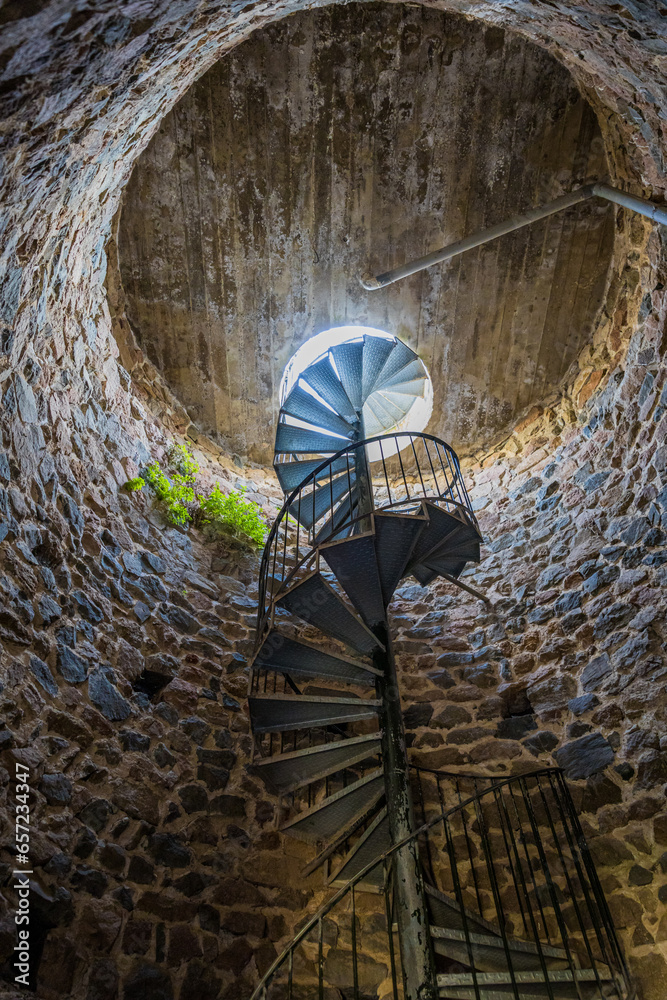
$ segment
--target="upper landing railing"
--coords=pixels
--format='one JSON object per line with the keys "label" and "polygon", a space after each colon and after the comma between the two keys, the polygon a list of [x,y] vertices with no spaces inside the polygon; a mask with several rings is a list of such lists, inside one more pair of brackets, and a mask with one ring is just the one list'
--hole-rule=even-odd
{"label": "upper landing railing", "polygon": [[[264,548],[260,571],[257,634],[258,643],[271,614],[274,602],[293,580],[297,571],[312,569],[319,558],[319,546],[325,542],[367,529],[373,513],[382,510],[416,510],[422,500],[427,499],[476,527],[476,521],[464,483],[457,455],[449,445],[431,435],[421,433],[401,432],[367,439],[347,446],[320,464],[287,498],[275,521]],[[358,488],[361,477],[371,485],[367,496]]]}

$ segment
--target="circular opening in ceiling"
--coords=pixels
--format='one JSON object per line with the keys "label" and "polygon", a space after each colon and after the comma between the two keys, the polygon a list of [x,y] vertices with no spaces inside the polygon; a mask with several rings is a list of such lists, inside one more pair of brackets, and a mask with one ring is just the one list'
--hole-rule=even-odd
{"label": "circular opening in ceiling", "polygon": [[[406,358],[407,364],[389,373],[381,364],[374,373],[366,357],[366,345],[372,340],[384,340],[405,350],[403,343],[391,333],[375,328],[357,325],[348,325],[323,331],[306,341],[296,352],[286,367],[280,384],[280,402],[282,406],[292,390],[297,384],[334,413],[334,407],[313,388],[303,376],[313,366],[327,357],[335,374],[344,386],[346,378],[367,384],[367,390],[363,395],[362,417],[363,437],[371,437],[408,432],[419,433],[427,427],[433,408],[433,389],[431,379],[425,365],[409,349]],[[364,345],[360,355],[359,371],[339,371],[340,358],[335,349],[346,344]],[[388,457],[409,444],[409,440],[402,441],[384,443],[381,451],[378,445],[370,445],[367,451],[369,460],[374,461]],[[292,415],[288,420],[296,426],[312,426]],[[415,373],[415,364],[420,367],[419,374]],[[346,439],[341,436],[341,448]],[[328,428],[321,429],[331,434]]]}

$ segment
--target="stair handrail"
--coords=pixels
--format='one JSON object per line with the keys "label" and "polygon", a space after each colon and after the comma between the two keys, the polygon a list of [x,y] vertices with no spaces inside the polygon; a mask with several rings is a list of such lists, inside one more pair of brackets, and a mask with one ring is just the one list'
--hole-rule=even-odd
{"label": "stair handrail", "polygon": [[[574,843],[580,852],[595,895],[595,903],[599,910],[620,976],[630,992],[630,983],[627,967],[618,943],[612,918],[601,888],[583,832],[564,780],[563,769],[558,767],[546,767],[502,777],[484,776],[493,780],[490,785],[419,825],[414,831],[400,840],[364,867],[317,910],[286,946],[264,974],[249,1000],[266,1000],[268,987],[275,974],[304,939],[328,915],[335,906],[358,886],[371,871],[382,865],[384,870],[384,893],[388,890],[387,877],[392,856],[407,844],[422,836],[441,822],[444,826],[451,817],[484,798],[515,782],[544,775],[555,776],[560,786],[566,792],[569,817],[576,836]],[[439,772],[451,776],[450,772]],[[391,927],[387,932],[391,937]]]}
{"label": "stair handrail", "polygon": [[[265,543],[260,566],[256,643],[259,645],[269,613],[266,598],[269,567],[277,534],[294,505],[296,498],[309,486],[317,489],[317,480],[325,469],[341,459],[374,444],[380,444],[381,457],[368,463],[382,462],[387,491],[391,489],[385,461],[395,456],[383,456],[381,442],[409,438],[418,474],[423,486],[423,476],[418,462],[414,441],[431,442],[435,445],[437,456],[440,448],[444,449],[449,467],[449,473],[440,457],[442,473],[447,485],[447,496],[444,492],[436,497],[459,510],[466,521],[476,528],[477,523],[469,496],[467,492],[456,453],[450,445],[433,435],[421,432],[401,431],[388,434],[378,435],[355,442],[349,442],[337,452],[324,460],[290,492],[277,515]],[[397,455],[408,497],[376,507],[374,494],[370,497],[372,508],[359,516],[346,518],[332,530],[334,535],[342,529],[376,512],[421,499],[435,499],[431,496],[417,491],[411,497],[402,458],[398,449]],[[318,539],[297,562],[283,582],[291,578],[297,570],[313,557],[320,545],[328,539]],[[298,554],[301,526],[297,520],[296,550]],[[438,480],[433,469],[430,452],[425,447],[434,481]],[[287,534],[285,530],[283,562],[286,558]],[[275,571],[277,550],[273,557]],[[453,496],[455,488],[458,499]]]}

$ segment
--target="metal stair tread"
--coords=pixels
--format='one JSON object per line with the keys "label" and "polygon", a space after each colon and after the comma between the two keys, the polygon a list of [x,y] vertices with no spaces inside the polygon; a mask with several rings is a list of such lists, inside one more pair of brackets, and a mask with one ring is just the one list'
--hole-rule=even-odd
{"label": "metal stair tread", "polygon": [[288,513],[306,527],[310,528],[321,519],[324,514],[329,510],[336,507],[355,486],[356,482],[356,475],[352,471],[348,474],[344,473],[304,495],[302,491],[288,509]]}
{"label": "metal stair tread", "polygon": [[282,403],[281,411],[291,416],[312,423],[314,427],[342,434],[348,437],[354,435],[355,429],[348,421],[326,406],[305,390],[297,383]]}
{"label": "metal stair tread", "polygon": [[385,616],[385,609],[375,553],[375,532],[371,531],[323,544],[320,549],[323,557],[332,570],[339,584],[343,589],[357,612],[367,626],[372,627],[383,621]]}
{"label": "metal stair tread", "polygon": [[363,356],[364,340],[344,342],[331,348],[330,352],[343,389],[357,412],[362,410],[362,384]]}
{"label": "metal stair tread", "polygon": [[[285,794],[351,766],[377,754],[380,749],[381,737],[379,733],[372,733],[284,753],[258,760],[249,765],[249,769],[271,785],[280,794]],[[299,770],[300,776],[294,777]]]}
{"label": "metal stair tread", "polygon": [[420,379],[426,379],[426,374],[425,369],[423,364],[415,354],[415,359],[411,361],[400,369],[391,377],[378,380],[377,389],[393,388],[404,383]]}
{"label": "metal stair tread", "polygon": [[326,634],[350,646],[361,653],[370,653],[381,645],[365,623],[351,611],[336,592],[317,570],[302,579],[278,599],[277,604],[318,628]]}
{"label": "metal stair tread", "polygon": [[[420,535],[428,526],[428,516],[421,505],[418,513],[379,512],[374,515],[375,529],[375,548],[381,587],[385,605],[389,604],[397,585],[404,575],[415,545]],[[402,535],[400,546],[397,534]]]}
{"label": "metal stair tread", "polygon": [[[457,929],[464,929],[459,927],[463,922],[459,905],[453,898],[430,885],[426,884],[425,889],[431,915],[431,921],[434,925],[442,927],[453,927]],[[464,907],[464,913],[470,930],[477,927],[477,932],[490,934],[492,936],[500,938],[499,929],[487,920]],[[448,920],[442,918],[445,914]]]}
{"label": "metal stair tread", "polygon": [[381,767],[361,778],[298,814],[282,825],[280,829],[309,842],[320,842],[325,841],[335,834],[339,828],[366,806],[374,795],[379,799],[384,793],[384,772]]}
{"label": "metal stair tread", "polygon": [[248,698],[249,710],[254,732],[282,732],[306,728],[321,728],[342,723],[374,718],[380,705],[380,700],[342,697],[276,694],[264,697],[253,695]]}
{"label": "metal stair tread", "polygon": [[[546,944],[541,944],[541,949],[533,942],[518,938],[508,937],[508,944],[511,951],[524,952],[539,956],[540,949],[546,957],[567,961],[567,953],[565,949]],[[459,942],[466,942],[465,931],[452,928],[445,928],[432,924],[430,930],[433,938],[449,940]],[[503,941],[501,936],[470,932],[468,936],[471,943],[497,948],[504,949]]]}
{"label": "metal stair tread", "polygon": [[418,360],[417,355],[404,343],[400,340],[396,340],[395,347],[389,356],[378,376],[376,382],[376,387],[384,385],[409,364],[415,360]]}
{"label": "metal stair tread", "polygon": [[[351,657],[328,652],[320,647],[302,640],[298,640],[271,629],[267,634],[251,665],[253,669],[270,670],[298,675],[328,677],[368,684],[374,683],[374,678],[381,673],[377,668]],[[311,670],[305,661],[310,661],[313,665]]]}
{"label": "metal stair tread", "polygon": [[315,390],[321,398],[334,407],[337,413],[353,422],[357,421],[357,414],[329,360],[328,353],[324,358],[309,367],[302,373],[301,378]]}
{"label": "metal stair tread", "polygon": [[370,818],[384,796],[384,790],[380,789],[377,795],[373,795],[370,799],[363,804],[359,811],[350,818],[347,823],[336,832],[332,839],[325,844],[318,853],[302,870],[302,875],[307,876],[319,867],[365,822]]}
{"label": "metal stair tread", "polygon": [[279,423],[276,436],[275,447],[275,453],[308,454],[334,454],[349,445],[349,439],[341,437],[336,437],[320,432],[285,423]]}
{"label": "metal stair tread", "polygon": [[[586,982],[608,980],[612,978],[609,969],[605,966],[605,971],[590,969],[572,969],[548,970],[546,978],[542,971],[514,971],[513,976],[517,984],[545,984],[549,982],[556,984],[571,983],[575,981]],[[453,986],[465,986],[474,984],[473,973],[438,973],[437,978],[438,987]],[[496,972],[476,972],[476,977],[478,984],[492,985],[512,984],[512,975],[509,971],[498,971]]]}
{"label": "metal stair tread", "polygon": [[362,360],[362,385],[361,390],[362,404],[374,390],[377,379],[389,356],[394,349],[396,341],[384,338],[366,335],[364,341]]}
{"label": "metal stair tread", "polygon": [[[391,847],[392,841],[389,829],[388,811],[385,805],[354,845],[345,857],[337,871],[329,879],[329,884],[340,887],[353,878],[373,860],[373,855],[379,857]],[[384,880],[383,866],[378,865],[367,874],[359,885],[380,888]]]}
{"label": "metal stair tread", "polygon": [[[326,461],[323,457],[298,461],[282,462],[274,461],[274,468],[284,494],[289,494],[315,473],[318,467]],[[324,467],[316,477],[318,480],[337,473],[344,473],[350,466],[345,457],[343,456]]]}

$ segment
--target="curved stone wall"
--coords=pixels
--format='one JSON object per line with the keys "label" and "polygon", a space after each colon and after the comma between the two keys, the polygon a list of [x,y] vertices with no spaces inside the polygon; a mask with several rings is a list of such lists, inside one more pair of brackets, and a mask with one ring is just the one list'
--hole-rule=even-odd
{"label": "curved stone wall", "polygon": [[[163,524],[150,507],[123,496],[118,487],[175,434],[196,431],[131,339],[114,274],[104,288],[111,223],[133,163],[166,112],[211,63],[255,26],[295,10],[297,4],[251,4],[223,10],[218,4],[133,2],[84,8],[56,0],[35,5],[31,17],[16,3],[2,9],[3,148],[1,337],[2,511],[0,753],[3,797],[17,759],[30,766],[34,789],[34,937],[44,945],[36,991],[46,999],[242,998],[322,884],[299,882],[300,850],[272,830],[273,804],[245,772],[249,746],[243,696],[255,568]],[[582,810],[645,1000],[665,995],[664,857],[665,821],[663,534],[665,503],[664,258],[659,232],[620,214],[626,244],[587,363],[562,400],[546,400],[494,455],[481,455],[471,472],[490,549],[477,581],[498,596],[494,618],[458,595],[410,593],[396,611],[420,617],[435,609],[448,617],[399,637],[413,750],[493,766],[521,767],[535,759],[583,760]],[[457,10],[531,37],[566,64],[598,112],[617,182],[660,199],[664,150],[664,10],[659,5],[639,10],[591,2],[583,5],[456,3]],[[198,444],[210,478],[251,483],[269,513],[279,493],[261,469],[239,467],[202,439]],[[2,963],[13,949],[10,827],[2,807]],[[477,730],[470,745],[459,736],[464,724]]]}

